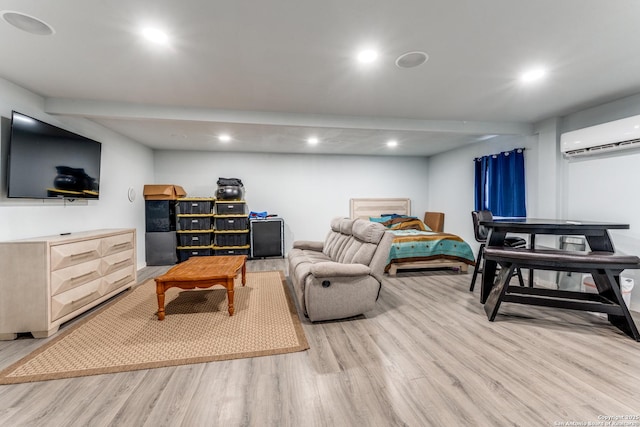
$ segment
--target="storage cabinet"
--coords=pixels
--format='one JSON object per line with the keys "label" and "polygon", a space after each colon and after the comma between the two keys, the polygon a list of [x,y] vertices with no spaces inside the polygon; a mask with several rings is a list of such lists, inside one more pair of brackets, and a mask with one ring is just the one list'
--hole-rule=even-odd
{"label": "storage cabinet", "polygon": [[176,251],[176,200],[145,200],[145,220],[146,224],[145,243],[145,259],[148,266],[167,265],[175,264],[177,262]]}
{"label": "storage cabinet", "polygon": [[251,258],[284,257],[284,223],[282,218],[267,218],[265,219],[252,219],[250,222],[251,240],[250,244],[251,248]]}
{"label": "storage cabinet", "polygon": [[167,232],[176,230],[176,202],[172,200],[145,200],[145,216],[146,232]]}
{"label": "storage cabinet", "polygon": [[193,256],[207,256],[212,255],[213,233],[213,198],[197,197],[199,198],[184,198],[178,199],[177,230],[178,243],[177,250],[178,261],[182,262]]}
{"label": "storage cabinet", "polygon": [[249,255],[249,222],[245,200],[216,200],[214,208],[215,213],[214,218],[214,242],[213,249],[215,255]]}
{"label": "storage cabinet", "polygon": [[30,332],[36,338],[48,337],[57,331],[60,325],[124,290],[136,284],[136,238],[134,229],[101,230],[35,238],[0,243],[0,340],[16,339],[18,333]]}

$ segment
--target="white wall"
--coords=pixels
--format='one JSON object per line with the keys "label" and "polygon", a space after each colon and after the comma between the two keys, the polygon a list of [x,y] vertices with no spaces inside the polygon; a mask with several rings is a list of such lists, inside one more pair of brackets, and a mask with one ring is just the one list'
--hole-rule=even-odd
{"label": "white wall", "polygon": [[281,216],[285,223],[285,253],[294,240],[324,240],[332,218],[338,216],[349,216],[349,198],[372,197],[406,197],[412,199],[412,214],[422,217],[427,207],[427,192],[428,170],[426,158],[358,156],[304,155],[160,151],[155,153],[155,179],[157,183],[182,185],[191,197],[212,197],[217,187],[216,182],[219,177],[240,178],[246,190],[245,199],[250,210],[258,212],[266,211]]}
{"label": "white wall", "polygon": [[[640,256],[640,198],[636,187],[640,181],[640,152],[623,151],[602,156],[568,160],[563,159],[564,189],[566,196],[565,205],[567,217],[585,220],[595,220],[613,222],[621,222],[630,224],[630,230],[612,230],[611,234],[617,251]],[[573,114],[563,119],[562,126],[563,131],[570,131],[640,114],[640,94]],[[634,311],[640,311],[640,270],[626,270],[622,275],[634,279],[635,284],[632,294],[631,306]]]}
{"label": "white wall", "polygon": [[[0,169],[0,240],[10,240],[63,233],[105,228],[136,228],[138,245],[137,260],[139,269],[145,265],[144,236],[145,228],[144,214],[143,185],[153,181],[153,153],[151,149],[112,132],[95,123],[85,119],[61,118],[44,113],[44,99],[28,91],[0,78],[0,105],[1,127],[0,152],[2,152]],[[12,109],[52,124],[86,136],[102,143],[101,175],[100,184],[100,199],[96,201],[80,201],[72,203],[52,200],[38,200],[6,199],[6,155],[10,131],[10,119]],[[129,201],[127,195],[129,187],[133,187],[139,195],[133,203]]]}

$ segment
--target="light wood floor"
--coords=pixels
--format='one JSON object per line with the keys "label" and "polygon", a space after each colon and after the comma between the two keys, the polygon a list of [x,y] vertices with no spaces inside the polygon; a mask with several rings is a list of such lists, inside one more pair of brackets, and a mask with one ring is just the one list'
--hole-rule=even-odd
{"label": "light wood floor", "polygon": [[[440,272],[404,272],[386,280],[375,310],[353,320],[312,324],[303,318],[303,326],[311,347],[306,352],[264,357],[0,387],[0,426],[441,426],[551,426],[569,422],[597,423],[607,416],[640,416],[640,344],[592,314],[505,304],[495,323],[488,322],[476,293],[467,292],[471,274]],[[7,366],[47,341],[24,338],[9,342],[0,342],[0,369]],[[249,261],[248,271],[285,269],[284,260]],[[140,282],[165,270],[155,266],[140,272]]]}

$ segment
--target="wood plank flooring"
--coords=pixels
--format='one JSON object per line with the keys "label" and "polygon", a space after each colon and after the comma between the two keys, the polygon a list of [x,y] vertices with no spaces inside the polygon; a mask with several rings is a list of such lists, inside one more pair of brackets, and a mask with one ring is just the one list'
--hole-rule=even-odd
{"label": "wood plank flooring", "polygon": [[[444,271],[402,272],[396,277],[387,277],[375,310],[355,319],[314,324],[301,318],[311,349],[298,353],[26,384],[0,386],[0,426],[375,426],[550,426],[565,423],[598,423],[603,416],[640,416],[640,345],[593,314],[504,304],[495,322],[488,322],[476,293],[467,292],[471,275]],[[23,337],[17,340],[0,342],[0,370],[48,341]],[[249,261],[247,271],[287,269],[283,259]],[[147,267],[139,273],[139,283],[163,273],[166,267]]]}

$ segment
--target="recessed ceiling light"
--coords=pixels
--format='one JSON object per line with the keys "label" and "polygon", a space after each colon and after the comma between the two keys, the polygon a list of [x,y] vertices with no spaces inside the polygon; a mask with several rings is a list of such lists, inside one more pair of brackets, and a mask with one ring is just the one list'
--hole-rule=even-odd
{"label": "recessed ceiling light", "polygon": [[528,83],[540,80],[541,79],[546,75],[546,70],[543,68],[536,68],[530,70],[526,72],[521,75],[520,80],[525,83]]}
{"label": "recessed ceiling light", "polygon": [[149,41],[154,42],[152,43],[163,45],[168,44],[169,38],[167,33],[157,28],[147,27],[142,29],[141,33],[143,37]]}
{"label": "recessed ceiling light", "polygon": [[48,24],[37,18],[20,12],[10,11],[2,11],[2,17],[6,22],[15,27],[29,33],[36,35],[51,35],[55,33],[54,29]]}
{"label": "recessed ceiling light", "polygon": [[398,143],[396,140],[390,140],[386,142],[387,147],[388,147],[392,148],[397,147]]}
{"label": "recessed ceiling light", "polygon": [[227,142],[231,141],[231,136],[228,134],[221,134],[218,136],[218,140],[221,142]]}
{"label": "recessed ceiling light", "polygon": [[400,68],[411,68],[416,67],[423,64],[428,60],[428,56],[425,52],[417,51],[408,52],[399,56],[394,63]]}
{"label": "recessed ceiling light", "polygon": [[316,137],[310,137],[307,139],[307,143],[310,145],[317,145],[319,143],[319,139]]}
{"label": "recessed ceiling light", "polygon": [[373,63],[378,58],[378,54],[375,50],[369,49],[368,49],[360,51],[357,55],[357,59],[360,63],[367,64]]}

